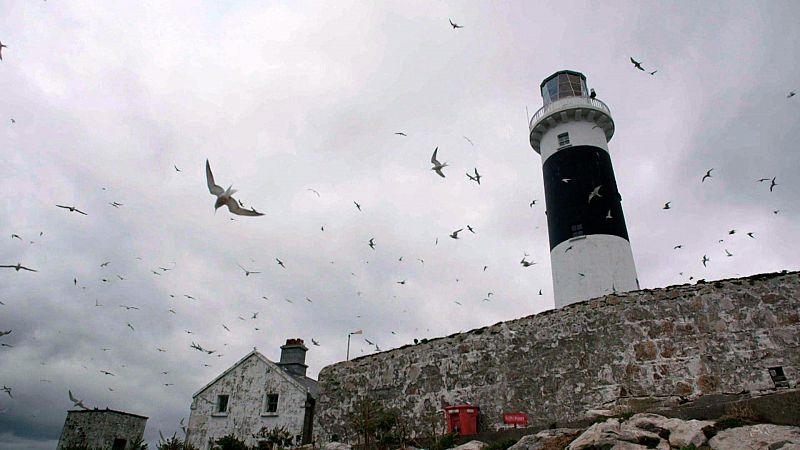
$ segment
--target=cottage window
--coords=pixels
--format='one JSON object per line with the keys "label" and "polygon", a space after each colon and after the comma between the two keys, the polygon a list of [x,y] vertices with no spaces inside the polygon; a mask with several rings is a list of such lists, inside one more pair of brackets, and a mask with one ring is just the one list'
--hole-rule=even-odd
{"label": "cottage window", "polygon": [[264,411],[267,413],[277,413],[278,409],[278,402],[279,394],[267,394],[265,398],[265,406]]}
{"label": "cottage window", "polygon": [[228,409],[229,395],[218,395],[217,397],[216,410],[217,413],[227,413]]}

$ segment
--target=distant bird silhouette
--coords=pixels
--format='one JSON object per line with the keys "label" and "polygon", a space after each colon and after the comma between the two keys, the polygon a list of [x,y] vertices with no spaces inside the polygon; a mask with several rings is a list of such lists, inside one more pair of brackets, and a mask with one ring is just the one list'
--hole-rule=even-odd
{"label": "distant bird silhouette", "polygon": [[370,238],[368,243],[369,247],[374,250],[375,248],[374,238]]}
{"label": "distant bird silhouette", "polygon": [[449,22],[453,29],[462,28],[464,27],[455,23],[450,19],[449,18]]}
{"label": "distant bird silhouette", "polygon": [[361,205],[358,203],[354,201],[355,202],[353,202],[359,211],[363,210],[361,209]]}
{"label": "distant bird silhouette", "polygon": [[462,136],[463,138],[473,146],[474,146],[474,144],[468,137],[464,136]]}
{"label": "distant bird silhouette", "polygon": [[732,230],[729,230],[728,234],[731,235],[735,234],[736,232],[736,230],[734,229],[730,229]]}
{"label": "distant bird silhouette", "polygon": [[16,239],[22,240],[21,236],[20,236],[17,234],[11,234],[11,238],[13,239],[14,238],[18,238]]}
{"label": "distant bird silhouette", "polygon": [[220,186],[215,184],[213,174],[211,170],[209,161],[207,159],[206,164],[206,170],[207,186],[211,194],[217,197],[214,207],[215,207],[215,211],[223,206],[227,206],[230,212],[237,215],[246,216],[262,216],[263,214],[251,208],[251,210],[243,209],[237,201],[231,196],[238,191],[232,189],[232,184],[228,189],[224,189]]}
{"label": "distant bird silhouette", "polygon": [[129,311],[130,310],[139,310],[139,308],[134,306],[123,305],[119,305],[119,307],[124,308]]}
{"label": "distant bird silhouette", "polygon": [[111,376],[115,376],[114,374],[108,371],[102,370],[100,370],[100,373]]}
{"label": "distant bird silhouette", "polygon": [[21,263],[17,263],[16,265],[0,265],[0,268],[11,268],[15,269],[15,271],[19,272],[20,270],[24,270],[34,272],[38,272],[38,271],[21,265]]}
{"label": "distant bird silhouette", "polygon": [[773,177],[771,180],[770,188],[769,188],[771,193],[772,192],[774,187],[778,185],[775,181],[776,179],[776,177]]}
{"label": "distant bird silhouette", "polygon": [[476,234],[473,228],[469,225],[467,225],[467,227],[468,231],[469,231],[474,234]]}
{"label": "distant bird silhouette", "polygon": [[531,206],[531,208],[536,204],[537,200],[534,199],[529,205],[530,208]]}
{"label": "distant bird silhouette", "polygon": [[565,183],[568,183],[573,180],[569,178],[562,178],[561,181]]}
{"label": "distant bird silhouette", "polygon": [[305,189],[308,191],[310,191],[314,193],[319,197],[320,197],[320,193],[314,189],[310,188]]}
{"label": "distant bird silhouette", "polygon": [[731,253],[730,253],[726,248],[725,250],[726,256],[730,257],[734,255]]}
{"label": "distant bird silhouette", "polygon": [[611,210],[609,209],[606,216],[604,217],[607,219],[611,219],[613,218],[611,212]]}
{"label": "distant bird silhouette", "polygon": [[711,172],[715,169],[711,168],[713,169],[709,169],[703,177],[702,176],[701,182],[704,182],[706,178],[711,178]]}
{"label": "distant bird silhouette", "polygon": [[13,330],[9,330],[7,331],[0,331],[0,337],[10,334]]}
{"label": "distant bird silhouette", "polygon": [[573,246],[568,246],[565,250],[564,254],[565,252],[566,254],[569,250],[573,249]]}
{"label": "distant bird silhouette", "polygon": [[658,70],[654,70],[656,71],[650,72],[649,73],[651,76],[656,74]]}
{"label": "distant bird silhouette", "polygon": [[536,264],[535,262],[526,260],[524,256],[523,258],[520,262],[520,264],[524,267],[529,267]]}
{"label": "distant bird silhouette", "polygon": [[101,262],[100,267],[107,267],[110,263],[110,261],[107,261],[102,263]]}
{"label": "distant bird silhouette", "polygon": [[539,289],[538,295],[541,295],[539,296],[543,295],[542,291],[543,290]]}
{"label": "distant bird silhouette", "polygon": [[754,234],[753,232],[749,232],[747,233],[746,233],[749,237],[754,238],[755,238]]}
{"label": "distant bird silhouette", "polygon": [[406,284],[406,280],[403,280],[396,282],[397,284],[404,285]]}
{"label": "distant bird silhouette", "polygon": [[246,276],[248,276],[251,274],[259,274],[262,272],[255,271],[251,271],[245,268],[239,264],[237,262],[237,266],[241,268],[245,273]]}
{"label": "distant bird silhouette", "polygon": [[396,135],[403,136],[408,136],[403,132],[395,132],[394,134]]}
{"label": "distant bird silhouette", "polygon": [[445,174],[441,170],[449,164],[445,163],[440,163],[437,159],[438,146],[436,147],[433,153],[431,158],[431,162],[433,166],[431,170],[433,170],[439,175],[443,178],[445,178]]}
{"label": "distant bird silhouette", "polygon": [[473,176],[468,173],[466,173],[466,175],[471,181],[475,181],[476,183],[480,185],[480,180],[482,177],[478,172],[476,167],[474,170],[474,174],[476,174]]}
{"label": "distant bird silhouette", "polygon": [[671,202],[672,201],[665,203],[663,208],[661,208],[666,210],[671,209],[671,205],[670,207]]}
{"label": "distant bird silhouette", "polygon": [[681,244],[674,246],[673,249],[680,249],[684,246]]}
{"label": "distant bird silhouette", "polygon": [[320,346],[319,342],[317,341],[313,338],[312,339],[312,344],[316,346]]}
{"label": "distant bird silhouette", "polygon": [[459,239],[458,237],[458,233],[462,231],[463,229],[464,228],[460,229],[459,229],[452,232],[449,236],[454,239]]}
{"label": "distant bird silhouette", "polygon": [[703,255],[702,262],[705,268],[706,266],[707,268],[706,263],[711,260],[706,256],[708,255]]}
{"label": "distant bird silhouette", "polygon": [[642,71],[646,71],[645,70],[641,65],[641,62],[636,61],[633,57],[629,57],[631,62],[635,67],[636,68]]}
{"label": "distant bird silhouette", "polygon": [[7,48],[8,46],[1,43],[0,41],[0,62],[2,59],[2,48]]}
{"label": "distant bird silhouette", "polygon": [[175,165],[173,165],[174,168],[176,172],[181,172],[181,170]]}
{"label": "distant bird silhouette", "polygon": [[794,91],[790,91],[787,96],[787,98],[790,98],[796,95],[796,92]]}
{"label": "distant bird silhouette", "polygon": [[275,258],[278,264],[279,265],[283,268],[285,269],[285,265],[284,264],[279,258]]}
{"label": "distant bird silhouette", "polygon": [[88,215],[88,214],[84,212],[73,206],[55,205],[60,208],[67,209],[72,212],[76,212],[84,215]]}
{"label": "distant bird silhouette", "polygon": [[127,326],[133,331],[135,331],[134,327],[129,323],[127,323]]}

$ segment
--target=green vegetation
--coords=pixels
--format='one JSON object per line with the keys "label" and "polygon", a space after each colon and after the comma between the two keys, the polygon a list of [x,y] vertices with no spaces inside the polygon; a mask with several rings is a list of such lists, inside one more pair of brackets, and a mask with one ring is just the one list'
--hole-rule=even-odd
{"label": "green vegetation", "polygon": [[517,443],[518,439],[505,439],[505,440],[494,443],[483,449],[485,450],[505,450]]}
{"label": "green vegetation", "polygon": [[159,441],[157,446],[157,450],[200,450],[195,446],[177,437],[175,433],[173,436],[167,439],[162,436]]}
{"label": "green vegetation", "polygon": [[212,448],[215,450],[250,450],[248,446],[245,443],[245,442],[239,439],[233,434],[228,434],[218,439],[214,442],[215,446]]}

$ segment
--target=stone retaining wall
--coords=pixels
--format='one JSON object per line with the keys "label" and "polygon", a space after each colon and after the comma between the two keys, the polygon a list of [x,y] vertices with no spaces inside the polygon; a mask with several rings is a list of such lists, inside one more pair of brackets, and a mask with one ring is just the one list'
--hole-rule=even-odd
{"label": "stone retaining wall", "polygon": [[795,389],[800,369],[800,272],[781,273],[609,295],[531,316],[327,366],[319,374],[320,395],[315,427],[315,438],[326,442],[334,433],[343,438],[354,433],[347,427],[347,416],[356,402],[366,397],[399,409],[412,430],[422,430],[444,406],[467,403],[480,406],[479,426],[483,431],[503,428],[502,412],[526,411],[533,420],[550,423],[584,419],[590,409],[644,410],[659,405],[673,406],[697,400],[704,395],[764,393],[777,389],[767,368],[781,367],[787,380],[779,389]]}

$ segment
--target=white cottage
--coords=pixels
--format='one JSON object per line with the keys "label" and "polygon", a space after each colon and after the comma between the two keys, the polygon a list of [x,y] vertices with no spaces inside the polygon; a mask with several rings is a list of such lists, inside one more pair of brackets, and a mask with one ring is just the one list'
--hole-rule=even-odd
{"label": "white cottage", "polygon": [[187,431],[187,440],[202,450],[211,450],[214,440],[231,433],[249,445],[267,444],[270,431],[274,436],[281,432],[290,437],[293,443],[311,443],[314,408],[317,398],[317,381],[306,376],[305,354],[307,350],[302,339],[288,339],[281,349],[280,362],[274,363],[255,349],[194,394]]}

